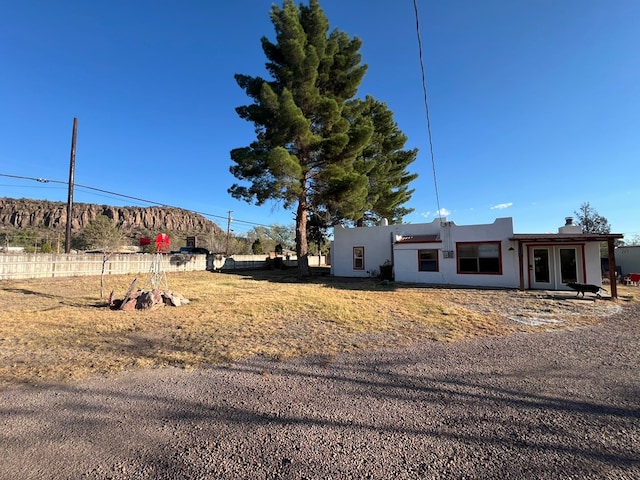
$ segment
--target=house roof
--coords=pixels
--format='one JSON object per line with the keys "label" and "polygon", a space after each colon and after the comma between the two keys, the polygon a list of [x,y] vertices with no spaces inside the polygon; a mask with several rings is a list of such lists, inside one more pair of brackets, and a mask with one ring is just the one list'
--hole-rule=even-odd
{"label": "house roof", "polygon": [[406,235],[399,237],[401,238],[396,238],[396,243],[408,244],[411,243],[428,243],[441,242],[438,234],[432,234],[430,235]]}
{"label": "house roof", "polygon": [[515,241],[523,241],[533,243],[559,243],[582,242],[598,242],[607,241],[611,239],[619,239],[623,238],[623,234],[571,234],[515,234],[508,240]]}

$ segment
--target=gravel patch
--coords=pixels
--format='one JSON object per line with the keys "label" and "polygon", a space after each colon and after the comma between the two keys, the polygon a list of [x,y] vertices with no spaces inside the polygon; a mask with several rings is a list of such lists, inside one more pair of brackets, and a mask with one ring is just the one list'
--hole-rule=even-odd
{"label": "gravel patch", "polygon": [[97,378],[73,384],[11,387],[0,391],[0,479],[439,479],[640,479],[640,306],[633,303],[598,324],[532,334],[520,333],[505,337],[479,338],[452,343],[424,342],[405,349],[277,362],[258,357],[228,365],[193,370],[155,369],[126,372],[112,378]]}

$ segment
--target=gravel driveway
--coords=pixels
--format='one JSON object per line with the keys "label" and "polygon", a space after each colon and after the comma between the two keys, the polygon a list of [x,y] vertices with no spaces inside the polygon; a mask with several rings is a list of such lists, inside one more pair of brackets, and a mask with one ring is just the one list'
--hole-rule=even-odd
{"label": "gravel driveway", "polygon": [[254,359],[226,366],[186,371],[174,369],[141,370],[67,385],[40,387],[14,387],[0,391],[0,479],[349,479],[640,479],[640,307],[637,303],[598,325],[538,334],[519,334],[501,338],[482,338],[450,344],[424,343],[411,348],[329,358],[311,358],[282,362]]}

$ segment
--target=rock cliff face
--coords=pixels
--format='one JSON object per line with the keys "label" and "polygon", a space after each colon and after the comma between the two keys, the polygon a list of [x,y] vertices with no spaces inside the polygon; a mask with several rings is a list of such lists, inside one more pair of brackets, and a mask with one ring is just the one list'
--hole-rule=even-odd
{"label": "rock cliff face", "polygon": [[[181,209],[157,207],[116,207],[103,205],[77,203],[73,206],[72,221],[72,231],[81,231],[87,224],[100,215],[105,215],[115,221],[118,228],[124,235],[134,235],[145,233],[180,232],[186,234],[221,233],[220,227],[213,222],[200,215]],[[65,231],[67,218],[66,204],[62,202],[57,202],[23,199],[0,198],[0,228],[31,229],[48,229],[56,231]]]}

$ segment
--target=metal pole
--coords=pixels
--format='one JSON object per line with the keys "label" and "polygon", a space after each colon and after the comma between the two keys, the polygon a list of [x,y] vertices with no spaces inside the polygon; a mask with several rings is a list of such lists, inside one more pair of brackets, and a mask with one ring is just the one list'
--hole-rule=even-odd
{"label": "metal pole", "polygon": [[76,144],[77,131],[78,119],[74,117],[73,125],[70,160],[70,166],[68,188],[67,217],[66,222],[65,245],[65,253],[70,253],[71,247],[71,227],[72,213],[73,199],[74,177],[75,166]]}

